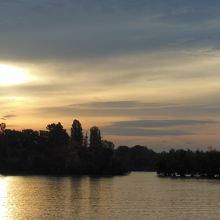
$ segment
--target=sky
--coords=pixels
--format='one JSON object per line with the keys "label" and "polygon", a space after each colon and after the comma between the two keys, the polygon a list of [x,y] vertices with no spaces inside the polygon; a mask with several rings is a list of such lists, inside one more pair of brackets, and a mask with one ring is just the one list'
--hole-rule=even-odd
{"label": "sky", "polygon": [[220,102],[219,98],[220,90],[220,2],[216,0],[104,0],[0,0],[0,115],[1,121],[6,123],[8,128],[18,130],[29,128],[40,130],[46,128],[47,124],[61,122],[66,129],[70,129],[73,119],[77,118],[81,121],[85,132],[93,125],[99,126],[102,131],[103,138],[114,141],[118,145],[126,145],[131,146],[137,144],[145,145],[157,151],[173,148],[207,149],[211,146],[220,150]]}

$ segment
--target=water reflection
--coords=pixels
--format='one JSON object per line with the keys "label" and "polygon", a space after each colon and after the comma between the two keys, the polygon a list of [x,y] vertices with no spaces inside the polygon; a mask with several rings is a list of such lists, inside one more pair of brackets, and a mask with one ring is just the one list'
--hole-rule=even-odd
{"label": "water reflection", "polygon": [[82,212],[82,207],[84,202],[86,201],[85,196],[87,193],[87,192],[82,190],[82,188],[86,188],[82,185],[84,185],[86,181],[87,182],[86,178],[82,177],[83,178],[78,177],[80,178],[72,178],[68,180],[70,185],[70,200],[67,202],[71,201],[72,208],[74,213],[77,215]]}
{"label": "water reflection", "polygon": [[100,180],[99,178],[90,178],[89,181],[89,195],[90,209],[94,212],[96,212],[99,206],[100,198],[101,189]]}
{"label": "water reflection", "polygon": [[7,218],[8,214],[8,205],[9,207],[8,200],[8,183],[7,178],[3,177],[0,177],[0,219],[4,219],[3,220]]}
{"label": "water reflection", "polygon": [[157,178],[154,173],[132,173],[131,175],[122,177],[106,178],[76,177],[62,177],[58,178],[52,177],[0,177],[0,219],[15,220],[70,220],[74,219],[81,220],[90,220],[117,219],[121,220],[146,219],[168,219],[172,220],[181,219],[219,219],[220,213],[219,207],[220,205],[220,185],[219,181],[213,180],[177,180],[165,179]]}

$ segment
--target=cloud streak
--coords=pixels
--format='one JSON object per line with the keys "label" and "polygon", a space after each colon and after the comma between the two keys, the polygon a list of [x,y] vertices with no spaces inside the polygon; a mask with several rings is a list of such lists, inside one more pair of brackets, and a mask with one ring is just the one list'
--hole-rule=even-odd
{"label": "cloud streak", "polygon": [[5,114],[7,115],[3,115],[0,119],[2,120],[6,120],[17,117],[16,115],[12,114]]}
{"label": "cloud streak", "polygon": [[[104,133],[108,135],[125,136],[147,136],[145,137],[152,136],[150,137],[159,136],[181,136],[194,135],[195,133],[191,131],[187,130],[179,130],[179,128],[184,128],[185,126],[190,127],[198,125],[210,125],[218,123],[216,122],[218,121],[210,120],[200,120],[180,119],[176,119],[174,120],[143,120],[123,121],[115,122],[108,126],[104,126],[103,129]],[[170,127],[178,127],[175,129],[170,129]]]}
{"label": "cloud streak", "polygon": [[174,120],[144,120],[126,121],[116,122],[112,124],[112,126],[119,127],[134,127],[132,128],[140,127],[145,128],[162,127],[166,127],[181,126],[185,126],[202,125],[213,124],[217,123],[216,121],[212,120],[198,120],[176,119]]}
{"label": "cloud streak", "polygon": [[182,130],[160,130],[144,129],[138,128],[120,127],[116,127],[113,126],[109,127],[104,127],[103,129],[103,133],[106,135],[125,136],[131,136],[150,137],[148,136],[154,137],[173,136],[180,136],[193,135],[193,133],[191,132],[186,131]]}
{"label": "cloud streak", "polygon": [[[94,116],[124,116],[149,117],[156,114],[161,115],[168,116],[189,115],[195,115],[193,114],[202,115],[206,114],[215,115],[219,115],[220,105],[218,104],[213,105],[201,104],[188,104],[162,103],[150,103],[135,101],[127,101],[122,101],[98,102],[94,102],[79,104],[73,104],[64,106],[44,107],[36,109],[36,111],[46,114],[50,114],[70,116],[74,114],[85,116],[93,115]],[[178,125],[209,124],[213,124],[217,122],[213,120],[151,120],[141,121],[143,120],[132,121],[127,124],[139,125],[138,124],[155,126],[159,125],[170,126]],[[118,125],[126,124],[126,122],[118,122]]]}

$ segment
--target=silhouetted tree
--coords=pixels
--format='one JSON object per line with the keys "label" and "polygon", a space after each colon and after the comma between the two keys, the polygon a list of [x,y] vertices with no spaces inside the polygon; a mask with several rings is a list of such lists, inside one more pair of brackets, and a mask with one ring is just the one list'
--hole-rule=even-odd
{"label": "silhouetted tree", "polygon": [[66,131],[60,123],[47,125],[47,131],[35,131],[31,129],[27,129],[20,131],[7,129],[0,133],[0,174],[20,174],[24,173],[33,174],[106,174],[123,174],[129,171],[156,171],[159,175],[172,177],[176,176],[187,177],[185,176],[212,178],[220,178],[220,151],[210,149],[206,151],[176,150],[172,149],[168,152],[157,153],[143,146],[138,145],[133,147],[121,146],[114,150],[114,144],[110,141],[102,140],[99,127],[92,127],[90,131],[90,145],[88,148],[88,138],[87,133],[82,140],[82,128],[80,122],[75,119],[73,133],[75,144],[82,147],[73,148],[69,136]]}
{"label": "silhouetted tree", "polygon": [[179,176],[184,177],[187,175],[193,177],[197,176],[201,177],[214,178],[220,178],[220,152],[219,152],[215,150],[210,150],[206,152],[202,151],[198,151],[198,150],[194,152],[190,150],[172,150],[167,153],[168,152],[162,152],[160,155],[160,159],[158,163],[157,169],[157,173],[160,175],[165,176]]}
{"label": "silhouetted tree", "polygon": [[78,147],[82,147],[83,143],[83,130],[81,124],[78,120],[75,119],[73,122],[71,129],[71,139],[72,143],[77,145]]}
{"label": "silhouetted tree", "polygon": [[48,143],[49,147],[48,152],[48,163],[49,172],[61,173],[64,172],[65,168],[65,160],[68,152],[68,148],[67,148],[69,144],[69,137],[66,131],[63,127],[60,122],[58,124],[54,124],[54,123],[47,126],[48,132],[49,130],[48,137]]}
{"label": "silhouetted tree", "polygon": [[152,150],[151,150],[146,147],[137,145],[137,146],[132,147],[130,148],[126,146],[119,146],[115,151],[115,158],[120,161],[123,165],[125,167],[129,170],[134,171],[155,171],[159,158],[160,155]]}
{"label": "silhouetted tree", "polygon": [[88,148],[88,136],[87,131],[85,135],[83,138],[83,146],[84,148]]}
{"label": "silhouetted tree", "polygon": [[102,145],[101,133],[99,128],[95,126],[91,128],[90,131],[90,148],[92,149],[96,149],[101,147]]}
{"label": "silhouetted tree", "polygon": [[[128,171],[122,163],[116,156],[116,151],[112,142],[101,139],[101,133],[98,127],[91,128],[91,147],[88,147],[88,136],[86,134],[82,142],[82,128],[79,121],[75,120],[73,124],[72,134],[71,139],[66,131],[60,123],[47,125],[47,131],[35,131],[31,129],[26,129],[22,131],[17,131],[8,129],[0,133],[0,173],[5,174],[20,174],[24,173],[33,174],[99,174],[122,174]],[[74,144],[81,147],[74,148],[71,141],[72,137],[75,142]]]}
{"label": "silhouetted tree", "polygon": [[4,123],[0,123],[0,133],[4,133],[4,132],[6,128],[6,124]]}
{"label": "silhouetted tree", "polygon": [[102,140],[102,147],[105,148],[109,149],[114,150],[115,146],[113,142],[106,140]]}
{"label": "silhouetted tree", "polygon": [[51,144],[51,146],[57,147],[61,147],[67,145],[69,142],[69,137],[66,131],[63,127],[59,121],[58,124],[55,124],[55,123],[47,125],[47,130],[49,131],[48,135],[49,139],[49,141]]}

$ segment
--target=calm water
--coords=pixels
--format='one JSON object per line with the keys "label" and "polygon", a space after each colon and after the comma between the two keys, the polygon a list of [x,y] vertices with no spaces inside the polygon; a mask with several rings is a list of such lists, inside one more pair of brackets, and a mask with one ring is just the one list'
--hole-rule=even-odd
{"label": "calm water", "polygon": [[170,220],[175,219],[205,219],[220,219],[220,180],[170,179],[158,178],[155,173],[131,173],[130,175],[121,177],[105,178],[94,178],[88,177],[76,178],[64,177],[60,178],[50,177],[0,177],[0,219],[21,220],[51,220],[68,220],[72,219],[81,220],[83,219],[100,220],[110,219],[115,220],[119,219],[123,220],[162,219]]}

